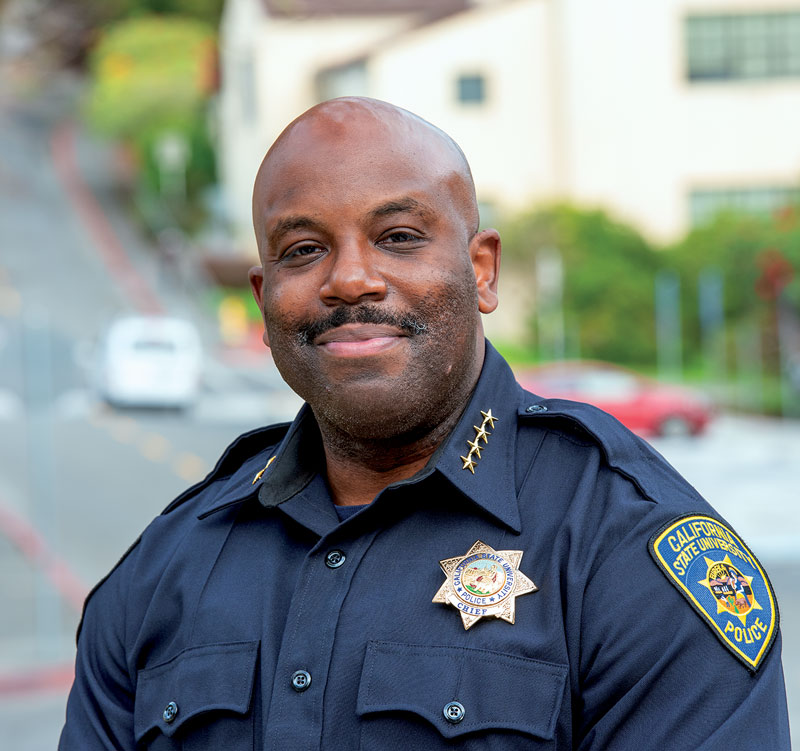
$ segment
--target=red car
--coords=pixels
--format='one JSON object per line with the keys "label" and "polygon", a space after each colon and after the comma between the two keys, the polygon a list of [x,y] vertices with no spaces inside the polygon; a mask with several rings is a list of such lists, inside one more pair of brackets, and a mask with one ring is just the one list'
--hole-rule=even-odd
{"label": "red car", "polygon": [[703,396],[685,388],[663,384],[612,364],[592,361],[554,362],[517,373],[517,380],[527,390],[546,398],[561,398],[590,403],[611,414],[631,430],[644,435],[697,435],[703,432],[712,417],[711,405]]}

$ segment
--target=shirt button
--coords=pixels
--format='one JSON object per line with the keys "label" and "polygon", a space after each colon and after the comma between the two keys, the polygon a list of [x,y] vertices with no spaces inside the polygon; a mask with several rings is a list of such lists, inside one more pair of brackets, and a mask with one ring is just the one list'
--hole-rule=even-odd
{"label": "shirt button", "polygon": [[328,552],[325,559],[325,563],[328,568],[334,569],[339,567],[345,563],[346,557],[343,551],[335,549]]}
{"label": "shirt button", "polygon": [[452,724],[456,724],[464,720],[465,710],[462,704],[456,701],[447,703],[444,707],[443,714],[445,719]]}
{"label": "shirt button", "polygon": [[291,678],[291,684],[293,689],[298,692],[302,692],[308,689],[311,683],[311,676],[309,672],[304,670],[299,670],[294,672]]}
{"label": "shirt button", "polygon": [[162,715],[163,719],[167,724],[171,724],[176,718],[179,710],[178,706],[173,700],[166,705]]}
{"label": "shirt button", "polygon": [[525,411],[528,413],[535,413],[546,412],[548,408],[544,405],[538,404],[534,404],[527,407]]}

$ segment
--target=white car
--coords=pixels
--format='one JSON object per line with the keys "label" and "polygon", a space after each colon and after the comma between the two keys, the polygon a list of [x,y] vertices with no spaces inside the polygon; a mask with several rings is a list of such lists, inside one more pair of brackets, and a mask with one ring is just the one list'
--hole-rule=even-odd
{"label": "white car", "polygon": [[189,408],[196,400],[199,393],[202,368],[202,347],[196,327],[188,321],[162,316],[130,316],[117,319],[110,326],[103,339],[100,355],[99,385],[102,396],[110,405],[125,407],[154,407]]}

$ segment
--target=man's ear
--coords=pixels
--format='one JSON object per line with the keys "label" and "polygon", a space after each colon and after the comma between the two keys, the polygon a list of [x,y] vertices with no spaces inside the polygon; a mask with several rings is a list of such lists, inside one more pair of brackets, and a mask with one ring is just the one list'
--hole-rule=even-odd
{"label": "man's ear", "polygon": [[[260,266],[253,266],[248,271],[248,277],[252,293],[258,307],[261,312],[262,318],[265,322],[263,300],[263,283],[264,279],[263,268]],[[262,337],[264,344],[268,347],[270,346],[265,324],[265,328]]]}
{"label": "man's ear", "polygon": [[472,239],[469,247],[471,260],[476,278],[479,304],[479,311],[485,314],[493,312],[498,304],[498,297],[497,290],[501,252],[501,242],[498,231],[492,229],[486,229],[477,233]]}

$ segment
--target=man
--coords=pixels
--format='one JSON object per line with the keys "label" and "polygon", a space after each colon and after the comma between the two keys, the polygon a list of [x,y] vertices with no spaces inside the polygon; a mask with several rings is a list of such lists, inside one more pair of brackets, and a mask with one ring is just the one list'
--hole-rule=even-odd
{"label": "man", "polygon": [[[172,502],[88,600],[80,637],[76,673],[61,749],[436,749],[787,749],[789,744],[776,603],[764,570],[734,531],[654,452],[605,414],[584,405],[539,398],[520,389],[504,361],[483,338],[480,315],[496,308],[500,240],[495,230],[479,230],[474,187],[464,156],[448,136],[416,116],[380,101],[354,98],[324,102],[293,122],[270,149],[256,179],[253,208],[261,263],[250,278],[265,324],[265,340],[283,377],[307,402],[293,423],[246,433],[229,448],[209,477]],[[749,582],[748,612],[730,614],[710,587],[719,564],[735,566]]]}

